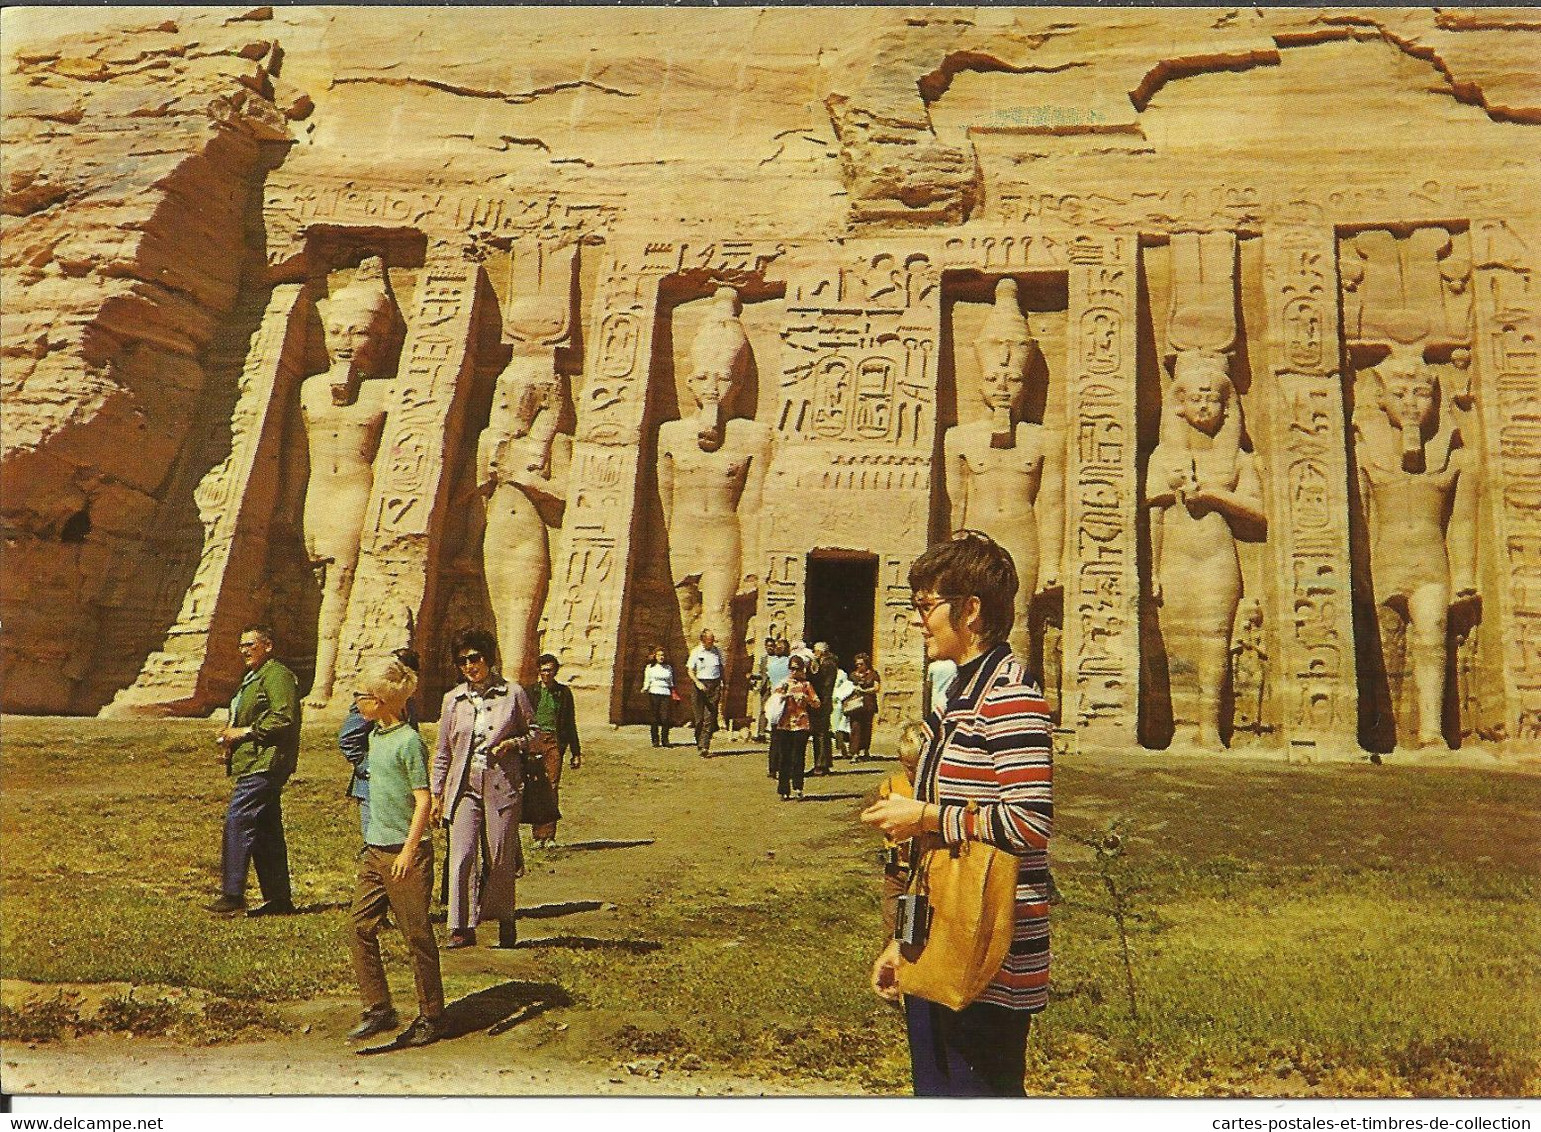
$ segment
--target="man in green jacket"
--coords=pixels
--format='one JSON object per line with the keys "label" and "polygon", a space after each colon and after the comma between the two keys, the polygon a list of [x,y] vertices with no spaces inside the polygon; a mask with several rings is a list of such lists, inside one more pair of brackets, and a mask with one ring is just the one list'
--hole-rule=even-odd
{"label": "man in green jacket", "polygon": [[264,903],[248,913],[253,916],[293,914],[292,898],[281,806],[281,791],[297,762],[302,707],[294,674],[272,657],[274,646],[272,630],[257,624],[242,630],[239,647],[247,671],[231,704],[230,721],[217,738],[223,764],[236,780],[224,822],[222,849],[222,896],[207,907],[210,912],[227,916],[244,910],[248,865],[254,863]]}

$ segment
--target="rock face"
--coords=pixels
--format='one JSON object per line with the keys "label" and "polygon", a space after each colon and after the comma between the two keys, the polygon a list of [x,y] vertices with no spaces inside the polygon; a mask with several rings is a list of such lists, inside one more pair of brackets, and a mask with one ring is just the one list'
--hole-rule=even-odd
{"label": "rock face", "polygon": [[[542,650],[617,722],[644,718],[639,672],[656,643],[679,665],[700,627],[729,644],[729,706],[740,715],[764,637],[828,639],[842,658],[872,652],[889,723],[919,710],[922,662],[908,614],[907,563],[962,515],[1037,561],[1014,641],[1041,673],[1064,728],[1086,743],[1255,747],[1308,757],[1419,746],[1521,749],[1541,738],[1541,355],[1536,352],[1541,29],[1527,12],[1381,9],[562,11],[331,9],[5,12],[3,233],[5,710],[203,713],[227,698],[240,670],[232,642],[244,622],[268,621],[313,700],[340,705],[361,658],[413,641],[425,654],[425,700],[453,681],[444,642],[470,623],[495,628],[510,669],[525,674]],[[364,366],[332,311],[366,285],[389,294],[400,324],[383,365]],[[358,329],[359,351],[379,355],[387,335]]]}

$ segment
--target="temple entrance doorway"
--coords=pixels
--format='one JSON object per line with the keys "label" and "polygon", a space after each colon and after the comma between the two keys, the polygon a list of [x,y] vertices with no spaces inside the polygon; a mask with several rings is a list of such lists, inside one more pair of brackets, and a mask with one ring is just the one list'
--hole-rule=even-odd
{"label": "temple entrance doorway", "polygon": [[817,641],[826,641],[844,669],[849,673],[856,652],[872,653],[878,561],[877,555],[851,551],[819,550],[809,554],[806,575],[804,639],[810,647]]}

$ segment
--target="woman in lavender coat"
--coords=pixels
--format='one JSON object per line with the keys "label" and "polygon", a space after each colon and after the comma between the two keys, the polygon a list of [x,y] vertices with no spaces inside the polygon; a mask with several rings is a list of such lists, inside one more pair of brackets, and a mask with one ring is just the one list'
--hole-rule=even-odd
{"label": "woman in lavender coat", "polygon": [[484,629],[468,629],[454,635],[452,656],[463,681],[444,696],[431,777],[435,821],[444,820],[449,826],[448,874],[449,878],[448,950],[476,945],[475,927],[480,920],[497,920],[500,948],[515,944],[515,886],[524,868],[519,834],[523,763],[533,711],[523,688],[498,674],[495,637]]}

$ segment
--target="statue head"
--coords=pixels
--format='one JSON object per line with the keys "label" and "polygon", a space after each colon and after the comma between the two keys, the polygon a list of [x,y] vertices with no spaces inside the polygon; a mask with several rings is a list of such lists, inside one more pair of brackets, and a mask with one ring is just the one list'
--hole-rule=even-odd
{"label": "statue head", "polygon": [[1234,391],[1228,372],[1225,354],[1195,350],[1179,351],[1174,364],[1174,374],[1170,392],[1173,409],[1179,418],[1206,435],[1214,437],[1226,420],[1229,402]]}
{"label": "statue head", "polygon": [[1018,303],[1016,280],[1004,277],[997,283],[994,303],[974,346],[981,374],[981,398],[992,413],[1009,412],[1014,421],[1021,413],[1026,390],[1027,370],[1035,343]]}
{"label": "statue head", "polygon": [[390,349],[401,319],[381,258],[369,257],[363,260],[354,279],[329,298],[322,318],[333,371],[332,396],[336,404],[348,404],[357,396],[359,382],[364,379],[387,375]]}
{"label": "statue head", "polygon": [[723,424],[733,396],[744,374],[749,358],[749,341],[738,316],[736,292],[730,286],[718,287],[710,302],[710,307],[693,341],[691,352],[691,363],[686,384],[706,423],[701,430],[698,439],[703,449],[713,451],[722,445]]}
{"label": "statue head", "polygon": [[1423,472],[1425,464],[1424,444],[1436,421],[1439,401],[1439,383],[1434,371],[1424,364],[1420,349],[1394,347],[1391,353],[1375,370],[1381,408],[1401,435],[1402,467],[1408,472]]}

